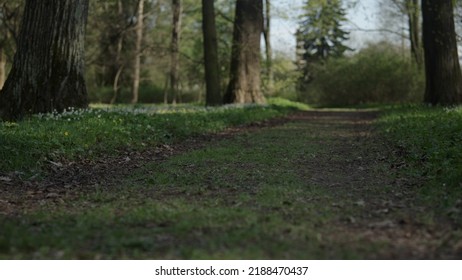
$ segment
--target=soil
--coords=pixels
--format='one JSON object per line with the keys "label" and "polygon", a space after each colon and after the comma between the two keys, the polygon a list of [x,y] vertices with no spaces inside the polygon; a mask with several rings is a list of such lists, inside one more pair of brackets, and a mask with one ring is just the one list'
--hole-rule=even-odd
{"label": "soil", "polygon": [[160,163],[172,156],[198,149],[224,139],[231,139],[241,133],[251,133],[257,130],[282,125],[287,122],[309,123],[313,133],[318,134],[320,143],[327,146],[324,153],[313,159],[301,159],[299,171],[310,184],[328,189],[331,195],[332,207],[336,209],[338,217],[335,224],[330,224],[324,238],[345,245],[367,243],[371,240],[380,241],[388,245],[373,255],[369,255],[370,259],[462,259],[462,243],[459,225],[444,216],[436,217],[426,220],[426,215],[431,207],[418,199],[418,192],[425,182],[424,178],[406,178],[401,175],[399,158],[393,157],[393,147],[383,141],[374,130],[372,123],[379,113],[372,111],[318,111],[299,112],[288,117],[230,129],[218,134],[199,136],[169,145],[162,145],[142,152],[127,150],[116,152],[117,156],[109,156],[93,161],[50,163],[47,175],[45,179],[22,178],[20,174],[8,174],[0,177],[0,215],[18,215],[33,210],[44,200],[66,201],[78,196],[82,192],[93,190],[97,188],[111,188],[132,172],[150,162],[156,161]]}

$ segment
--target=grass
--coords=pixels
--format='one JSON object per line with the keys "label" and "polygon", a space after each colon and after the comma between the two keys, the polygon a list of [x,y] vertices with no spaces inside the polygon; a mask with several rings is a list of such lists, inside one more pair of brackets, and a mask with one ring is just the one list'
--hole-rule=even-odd
{"label": "grass", "polygon": [[[324,256],[321,232],[315,227],[330,219],[329,209],[307,204],[313,198],[323,199],[325,191],[305,184],[303,176],[297,173],[297,158],[304,153],[317,153],[319,145],[308,145],[302,136],[292,140],[292,134],[297,128],[293,126],[250,135],[244,134],[233,140],[226,140],[212,146],[174,157],[161,165],[153,163],[146,166],[112,190],[88,192],[60,211],[49,211],[54,206],[45,204],[40,211],[2,220],[2,235],[0,239],[0,258],[156,258],[217,259],[302,258],[308,255]],[[291,145],[286,147],[277,145],[281,142],[291,141]],[[341,255],[342,249],[334,249]]]}
{"label": "grass", "polygon": [[331,189],[310,183],[311,169],[304,165],[313,160],[331,161],[330,130],[323,123],[298,122],[250,133],[242,133],[232,138],[211,143],[205,147],[171,157],[165,161],[148,164],[121,181],[116,186],[85,189],[78,197],[68,198],[63,201],[48,199],[38,201],[35,209],[17,215],[0,218],[2,233],[0,237],[0,259],[243,259],[349,259],[362,258],[386,245],[349,239],[330,225],[339,225],[339,215],[350,215],[360,210],[341,209],[333,204],[353,205],[357,199],[339,190],[334,195]]}
{"label": "grass", "polygon": [[[428,203],[435,205],[435,209],[447,211],[461,205],[462,189],[462,108],[436,108],[420,106],[406,106],[388,110],[379,122],[383,136],[396,148],[400,160],[404,160],[402,171],[408,176],[425,180],[425,185],[421,192],[423,199],[428,200]],[[462,218],[459,212],[457,217]]]}
{"label": "grass", "polygon": [[[380,146],[365,140],[358,143],[353,132],[357,127],[347,122],[313,121],[296,122],[250,133],[244,133],[159,161],[146,164],[126,178],[119,179],[116,185],[90,187],[69,191],[59,197],[36,200],[35,204],[12,215],[0,215],[0,259],[359,259],[381,257],[380,252],[395,250],[396,242],[383,237],[396,231],[379,228],[374,234],[384,233],[381,239],[365,238],[362,231],[371,232],[369,216],[376,209],[367,207],[391,199],[395,186],[387,184],[390,174],[387,162],[375,162],[368,167],[366,158]],[[233,108],[207,110],[188,107],[162,112],[166,108],[152,107],[98,109],[87,112],[37,117],[21,123],[2,123],[1,136],[13,139],[30,135],[9,144],[8,149],[20,151],[19,140],[27,147],[33,143],[38,151],[39,163],[15,165],[24,168],[40,168],[40,162],[84,156],[96,157],[100,154],[128,147],[142,151],[146,146],[180,140],[195,134],[218,131],[226,127],[283,115],[294,105],[284,102],[285,106]],[[399,147],[398,160],[405,160],[403,171],[409,176],[426,177],[427,183],[421,194],[426,205],[442,205],[442,211],[456,205],[460,197],[461,151],[459,143],[462,122],[460,109],[432,109],[415,106],[388,111],[378,123],[383,135],[393,147]],[[385,177],[373,182],[341,182],[350,175],[349,166],[358,161],[361,167],[367,167],[367,177]],[[389,209],[394,216],[380,216],[374,222],[408,216],[410,205],[400,210]],[[326,181],[326,185],[318,185],[310,181],[314,175]],[[326,166],[323,174],[311,174],[316,166]],[[350,226],[346,221],[352,218],[358,220]],[[76,150],[87,142],[88,148]],[[342,188],[331,182],[345,183]],[[14,205],[25,203],[18,198]],[[1,198],[0,204],[12,198]],[[420,212],[411,217],[429,214]],[[77,136],[85,130],[89,131],[83,136]],[[30,155],[24,152],[23,161]],[[456,238],[462,237],[459,229]]]}
{"label": "grass", "polygon": [[103,154],[116,154],[119,149],[130,149],[141,150],[147,147],[181,140],[194,135],[221,131],[228,127],[250,123],[281,116],[292,109],[280,100],[269,106],[247,106],[241,107],[231,106],[219,108],[206,108],[195,106],[184,106],[170,107],[149,105],[145,106],[135,106],[101,107],[85,110],[70,110],[61,114],[53,114],[34,116],[20,123],[0,122],[0,169],[0,173],[23,172],[30,176],[41,172],[44,165],[50,162],[58,163],[79,158],[91,159]]}

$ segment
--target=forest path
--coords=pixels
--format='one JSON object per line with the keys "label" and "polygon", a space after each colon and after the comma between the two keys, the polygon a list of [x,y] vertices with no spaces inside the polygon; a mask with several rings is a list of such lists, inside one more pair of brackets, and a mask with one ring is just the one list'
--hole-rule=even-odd
{"label": "forest path", "polygon": [[4,237],[0,241],[0,258],[66,258],[259,259],[449,259],[462,257],[461,230],[453,229],[450,221],[430,215],[429,206],[417,198],[420,183],[400,176],[389,158],[391,151],[375,132],[373,124],[378,112],[357,110],[351,111],[316,110],[296,113],[284,120],[230,130],[221,134],[204,136],[141,154],[134,153],[88,166],[77,166],[59,171],[37,190],[33,191],[27,186],[7,195],[6,219],[2,220]]}
{"label": "forest path", "polygon": [[[364,258],[408,259],[461,258],[462,254],[461,232],[453,230],[448,218],[432,216],[434,211],[425,211],[432,207],[419,199],[418,191],[423,182],[405,177],[399,170],[400,163],[393,162],[392,149],[376,132],[373,123],[378,115],[377,111],[316,111],[304,112],[294,116],[293,123],[302,131],[309,131],[306,145],[319,145],[319,150],[311,157],[305,157],[300,167],[306,175],[308,184],[327,190],[326,201],[331,208],[333,217],[332,222],[327,225],[329,238],[335,243],[339,242]],[[372,247],[376,249],[367,252]]]}

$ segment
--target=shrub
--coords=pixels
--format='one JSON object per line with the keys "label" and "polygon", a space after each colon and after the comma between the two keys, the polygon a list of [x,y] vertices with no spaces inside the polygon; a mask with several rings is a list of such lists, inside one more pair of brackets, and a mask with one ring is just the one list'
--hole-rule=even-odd
{"label": "shrub", "polygon": [[409,57],[405,57],[402,53],[390,44],[371,45],[353,56],[330,60],[326,63],[321,65],[313,65],[314,79],[307,87],[305,92],[301,94],[303,101],[313,104],[317,104],[325,106],[344,106],[375,103],[405,103],[422,101],[424,88],[424,76],[411,61]]}

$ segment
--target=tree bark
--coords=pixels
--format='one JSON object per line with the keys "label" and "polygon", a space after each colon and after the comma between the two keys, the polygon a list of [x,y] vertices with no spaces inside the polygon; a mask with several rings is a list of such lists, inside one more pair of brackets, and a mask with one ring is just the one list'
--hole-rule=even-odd
{"label": "tree bark", "polygon": [[263,31],[265,42],[266,60],[267,82],[267,93],[272,96],[274,85],[273,58],[272,57],[273,53],[271,41],[271,0],[265,0],[265,12],[264,33]]}
{"label": "tree bark", "polygon": [[424,99],[425,103],[448,105],[459,104],[462,100],[462,77],[459,63],[455,31],[452,0],[422,0],[423,28],[423,36],[425,60],[426,84],[425,98]]}
{"label": "tree bark", "polygon": [[[119,81],[124,69],[124,64],[122,61],[122,54],[124,38],[124,31],[119,29],[116,35],[115,33],[113,37],[116,42],[116,53],[115,62],[113,66],[115,71],[115,75],[113,75],[113,96],[111,99],[110,104],[115,104],[119,95],[120,86],[119,85]],[[117,3],[118,19],[122,20],[124,16],[124,8],[122,0],[118,0]]]}
{"label": "tree bark", "polygon": [[208,0],[202,0],[202,8],[203,26],[204,59],[206,87],[206,106],[212,106],[221,105],[222,101],[220,85],[220,80],[218,56],[218,43],[217,38],[215,18],[214,1]]}
{"label": "tree bark", "polygon": [[88,0],[27,0],[25,7],[19,39],[18,49],[14,59],[12,69],[3,89],[0,94],[0,116],[4,119],[10,120],[19,119],[28,114],[53,112],[54,110],[61,111],[69,107],[87,107],[87,92],[84,77],[84,39],[88,10]]}
{"label": "tree bark", "polygon": [[171,58],[170,85],[170,89],[172,96],[172,101],[174,105],[178,102],[179,90],[179,73],[180,69],[179,52],[181,33],[181,21],[182,9],[181,0],[172,0],[173,22],[171,44]]}
{"label": "tree bark", "polygon": [[257,103],[262,104],[266,102],[261,90],[261,70],[260,61],[261,49],[260,45],[263,28],[263,4],[262,0],[237,0],[236,5],[236,13],[234,25],[233,44],[231,58],[230,81],[224,99],[224,103]]}
{"label": "tree bark", "polygon": [[6,79],[6,57],[4,53],[4,51],[2,47],[0,47],[0,91],[3,87]]}
{"label": "tree bark", "polygon": [[132,98],[131,103],[134,104],[138,103],[139,97],[140,74],[141,70],[141,62],[142,42],[143,38],[144,18],[144,0],[138,0],[137,18],[136,29],[135,55],[134,61],[132,93]]}

